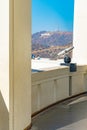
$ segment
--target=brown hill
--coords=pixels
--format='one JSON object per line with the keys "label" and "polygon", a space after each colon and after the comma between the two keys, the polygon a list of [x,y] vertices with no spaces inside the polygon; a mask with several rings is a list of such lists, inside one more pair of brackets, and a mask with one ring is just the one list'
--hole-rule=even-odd
{"label": "brown hill", "polygon": [[50,58],[52,59],[54,56],[55,55],[64,49],[67,48],[72,45],[73,37],[73,33],[71,32],[61,32],[57,31],[53,32],[41,31],[43,32],[39,32],[32,35],[32,53],[35,54],[36,58],[39,54],[41,56],[39,57]]}

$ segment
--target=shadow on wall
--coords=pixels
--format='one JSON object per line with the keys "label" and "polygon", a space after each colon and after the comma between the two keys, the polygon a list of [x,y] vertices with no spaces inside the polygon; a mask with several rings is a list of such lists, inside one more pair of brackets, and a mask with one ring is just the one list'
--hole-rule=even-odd
{"label": "shadow on wall", "polygon": [[3,97],[1,93],[1,90],[0,93],[0,130],[9,130],[9,112],[8,111],[5,103]]}

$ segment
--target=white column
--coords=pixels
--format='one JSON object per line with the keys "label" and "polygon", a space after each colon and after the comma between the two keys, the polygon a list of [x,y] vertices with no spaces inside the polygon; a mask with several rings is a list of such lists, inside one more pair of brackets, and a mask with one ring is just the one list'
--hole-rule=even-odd
{"label": "white column", "polygon": [[75,8],[74,13],[74,35],[73,39],[74,38],[73,42],[75,49],[74,47],[73,54],[73,58],[76,63],[81,64],[87,64],[87,0],[75,0],[75,5],[74,10]]}
{"label": "white column", "polygon": [[10,122],[9,126],[10,130],[23,130],[30,125],[31,121],[31,22],[31,5],[30,0],[10,0]]}

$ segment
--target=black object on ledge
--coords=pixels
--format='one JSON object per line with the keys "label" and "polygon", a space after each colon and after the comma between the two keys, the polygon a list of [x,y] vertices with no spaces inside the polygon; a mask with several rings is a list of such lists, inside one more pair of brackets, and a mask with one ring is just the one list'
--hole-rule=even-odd
{"label": "black object on ledge", "polygon": [[71,61],[71,59],[67,54],[64,58],[64,62],[66,63],[62,63],[59,65],[69,66],[70,73],[71,72],[76,72],[77,71],[77,67],[76,63],[70,63]]}

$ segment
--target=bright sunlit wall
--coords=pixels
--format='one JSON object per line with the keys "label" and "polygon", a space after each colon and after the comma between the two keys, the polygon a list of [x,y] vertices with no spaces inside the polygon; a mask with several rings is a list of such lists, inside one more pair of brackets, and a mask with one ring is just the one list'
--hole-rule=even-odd
{"label": "bright sunlit wall", "polygon": [[74,51],[73,54],[74,63],[75,62],[78,64],[87,64],[87,0],[75,0],[74,15],[74,34],[73,41],[74,47],[75,47],[73,51]]}

